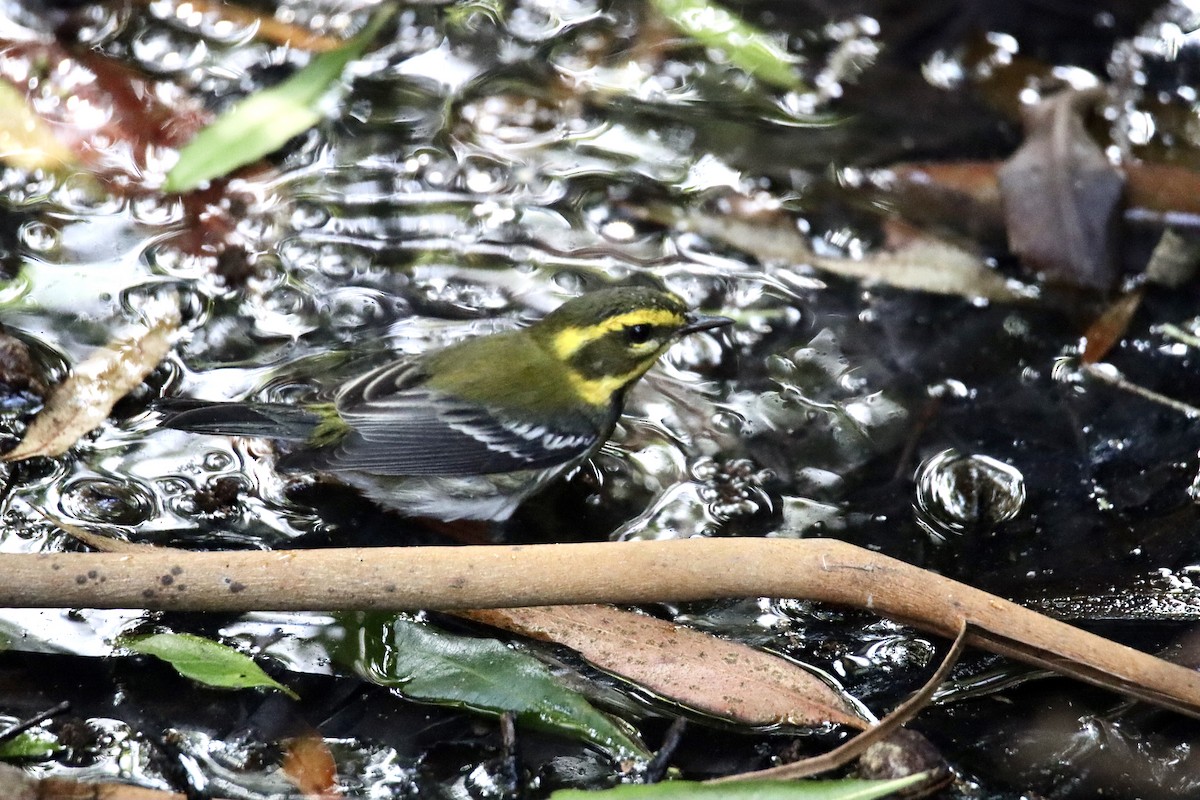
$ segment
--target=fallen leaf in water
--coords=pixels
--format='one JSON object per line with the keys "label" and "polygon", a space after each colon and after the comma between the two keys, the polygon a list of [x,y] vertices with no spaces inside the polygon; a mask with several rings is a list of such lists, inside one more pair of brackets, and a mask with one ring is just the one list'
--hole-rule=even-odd
{"label": "fallen leaf in water", "polygon": [[24,96],[9,83],[0,79],[0,161],[24,169],[43,169],[51,171],[58,171],[74,163],[74,156],[68,148],[56,139],[50,127],[30,109]]}
{"label": "fallen leaf in water", "polygon": [[944,163],[902,163],[883,169],[855,173],[847,188],[855,195],[865,197],[869,208],[883,208],[920,227],[965,237],[985,247],[1007,248],[1003,211],[997,174],[1000,163],[992,161],[963,161]]}
{"label": "fallen leaf in water", "polygon": [[285,754],[282,767],[285,778],[310,800],[325,800],[342,796],[337,784],[337,770],[334,758],[324,740],[319,735],[311,734],[289,740]]}
{"label": "fallen leaf in water", "polygon": [[192,634],[160,633],[143,636],[120,637],[117,641],[119,645],[133,652],[158,658],[168,663],[181,675],[206,686],[231,689],[264,688],[277,690],[294,699],[300,699],[296,693],[268,676],[252,658],[224,644]]}
{"label": "fallen leaf in water", "polygon": [[[56,42],[31,41],[6,44],[0,52],[0,82],[11,86],[21,108],[38,120],[38,146],[55,159],[65,159],[68,164],[81,164],[93,175],[104,179],[113,190],[143,185],[165,148],[174,147],[187,140],[209,115],[200,101],[170,85],[150,79],[96,49],[69,50]],[[58,101],[69,96],[73,102]]]}
{"label": "fallen leaf in water", "polygon": [[69,377],[51,390],[44,408],[34,419],[21,443],[3,458],[8,462],[39,456],[54,457],[67,451],[82,437],[102,423],[108,416],[116,402],[141,383],[169,352],[173,336],[179,324],[179,311],[175,300],[146,305],[146,322],[125,331],[74,369]]}
{"label": "fallen leaf in water", "polygon": [[999,171],[1009,245],[1027,268],[1040,272],[1048,281],[1101,290],[1110,289],[1116,277],[1115,240],[1125,178],[1086,132],[1081,109],[1100,96],[1097,90],[1083,92],[1063,91],[1029,108],[1026,114],[1027,140]]}
{"label": "fallen leaf in water", "polygon": [[581,693],[566,685],[540,661],[492,639],[459,636],[392,614],[372,612],[341,617],[346,633],[343,645],[334,648],[334,659],[376,685],[395,688],[411,699],[496,715],[513,714],[520,723],[589,742],[616,758],[649,758],[649,753],[626,725],[593,706]]}
{"label": "fallen leaf in water", "polygon": [[858,779],[799,781],[758,781],[730,784],[717,784],[686,781],[665,781],[655,784],[629,784],[602,790],[559,790],[550,795],[550,800],[872,800],[894,796],[903,789],[913,786],[926,778],[923,773],[889,781],[874,781]]}
{"label": "fallen leaf in water", "polygon": [[820,269],[868,283],[879,283],[903,289],[984,299],[1000,302],[1018,302],[1036,296],[1032,290],[1006,278],[992,268],[978,255],[945,241],[928,236],[915,239],[895,250],[876,253],[862,259],[821,257],[814,256],[811,263]]}
{"label": "fallen leaf in water", "polygon": [[1124,335],[1137,310],[1140,307],[1144,292],[1139,288],[1123,294],[1106,309],[1088,328],[1084,336],[1085,344],[1082,360],[1083,364],[1095,364],[1104,358],[1111,349]]}
{"label": "fallen leaf in water", "polygon": [[680,222],[682,227],[708,237],[720,239],[752,255],[761,261],[811,265],[820,270],[866,283],[877,283],[902,289],[986,299],[998,302],[1016,302],[1030,299],[1031,290],[1007,279],[989,266],[982,257],[947,242],[928,235],[915,238],[896,250],[874,252],[860,259],[816,255],[810,248],[806,237],[797,230],[793,220],[785,214],[768,212],[744,216],[727,215],[721,216],[693,213]]}
{"label": "fallen leaf in water", "polygon": [[389,6],[384,6],[359,34],[338,49],[318,54],[303,68],[283,82],[252,94],[230,108],[180,150],[178,161],[167,175],[163,188],[167,192],[177,193],[191,191],[207,181],[224,176],[273,152],[320,121],[325,115],[323,100],[350,62],[360,57],[392,14]]}
{"label": "fallen leaf in water", "polygon": [[652,4],[663,17],[703,46],[722,51],[731,63],[768,84],[787,90],[803,90],[804,85],[795,67],[795,58],[777,40],[777,36],[748,23],[721,5],[703,0],[653,0]]}
{"label": "fallen leaf in water", "polygon": [[471,610],[455,614],[528,637],[558,643],[575,650],[597,667],[632,681],[655,694],[699,711],[744,724],[760,726],[784,724],[810,726],[834,723],[862,730],[870,724],[856,707],[823,678],[781,658],[672,623],[602,605],[585,605]]}
{"label": "fallen leaf in water", "polygon": [[1153,283],[1170,288],[1179,288],[1192,280],[1200,267],[1200,237],[1193,231],[1181,230],[1169,227],[1163,231],[1159,241],[1151,255],[1145,271],[1146,279]]}

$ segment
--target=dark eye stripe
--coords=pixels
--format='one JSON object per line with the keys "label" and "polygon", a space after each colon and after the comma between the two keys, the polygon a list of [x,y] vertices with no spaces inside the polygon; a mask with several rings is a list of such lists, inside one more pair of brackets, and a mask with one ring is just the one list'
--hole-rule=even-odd
{"label": "dark eye stripe", "polygon": [[637,325],[628,326],[624,329],[625,335],[629,342],[633,344],[642,344],[650,340],[653,332],[652,326],[645,324],[635,324]]}

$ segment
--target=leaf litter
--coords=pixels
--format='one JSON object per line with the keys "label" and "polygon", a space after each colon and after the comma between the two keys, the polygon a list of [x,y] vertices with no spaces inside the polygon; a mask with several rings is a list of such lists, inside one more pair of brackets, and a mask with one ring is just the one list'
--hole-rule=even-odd
{"label": "leaf litter", "polygon": [[143,321],[127,328],[73,369],[65,380],[50,390],[43,409],[34,419],[19,445],[4,456],[4,461],[16,461],[36,457],[56,457],[66,452],[82,438],[105,421],[118,401],[135,388],[151,373],[171,350],[180,322],[179,306],[175,299],[163,297],[149,302],[143,308]]}

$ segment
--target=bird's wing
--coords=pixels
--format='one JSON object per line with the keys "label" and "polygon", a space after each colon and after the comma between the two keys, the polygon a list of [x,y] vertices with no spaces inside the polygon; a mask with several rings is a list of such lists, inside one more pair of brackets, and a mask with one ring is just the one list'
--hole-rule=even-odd
{"label": "bird's wing", "polygon": [[347,385],[338,395],[337,410],[352,431],[322,459],[324,470],[360,470],[382,475],[468,475],[498,473],[555,466],[584,455],[598,443],[599,435],[595,425],[581,415],[561,421],[557,428],[488,410],[425,387],[419,362],[406,362],[383,367]]}

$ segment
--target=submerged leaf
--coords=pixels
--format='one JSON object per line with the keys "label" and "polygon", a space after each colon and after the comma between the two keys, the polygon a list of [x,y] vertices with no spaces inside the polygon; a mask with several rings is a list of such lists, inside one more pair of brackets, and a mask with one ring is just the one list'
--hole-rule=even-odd
{"label": "submerged leaf", "polygon": [[209,686],[221,688],[265,688],[276,689],[295,699],[299,696],[290,689],[271,678],[249,657],[225,645],[195,635],[166,633],[133,638],[122,639],[119,644],[135,652],[157,657],[171,664],[181,675]]}
{"label": "submerged leaf", "polygon": [[821,270],[847,278],[905,289],[1011,303],[1029,299],[1030,291],[1009,281],[977,255],[933,236],[921,236],[894,250],[871,253],[860,259],[823,256],[813,253],[806,237],[797,230],[793,220],[783,213],[765,213],[740,216],[716,216],[693,212],[679,221],[682,227],[701,235],[722,240],[765,262],[809,264]]}
{"label": "submerged leaf", "polygon": [[50,126],[31,110],[24,96],[8,82],[0,79],[0,161],[26,169],[60,170],[74,163],[75,159],[70,150],[56,138]]}
{"label": "submerged leaf", "polygon": [[653,0],[654,5],[662,15],[703,46],[719,49],[727,55],[731,63],[766,83],[788,90],[802,89],[804,84],[795,70],[793,57],[766,32],[746,22],[728,10],[707,0]]}
{"label": "submerged leaf", "polygon": [[1082,357],[1082,364],[1095,364],[1102,360],[1125,334],[1143,299],[1144,290],[1139,287],[1123,294],[1110,304],[1088,328],[1084,335],[1085,348]]}
{"label": "submerged leaf", "polygon": [[784,659],[672,623],[602,605],[577,605],[462,611],[461,616],[534,638],[552,641],[569,647],[600,668],[634,682],[653,693],[697,710],[754,726],[839,724],[861,729],[869,725],[853,705],[827,681]]}
{"label": "submerged leaf", "polygon": [[599,711],[577,693],[563,686],[542,663],[493,639],[470,638],[443,633],[428,626],[385,615],[373,614],[347,621],[347,641],[356,644],[357,650],[342,654],[359,674],[376,684],[399,688],[406,697],[494,714],[513,712],[519,721],[590,742],[617,756],[649,756],[644,747],[607,716]]}
{"label": "submerged leaf", "polygon": [[316,56],[302,69],[286,81],[245,98],[200,132],[180,151],[179,160],[168,174],[163,189],[167,192],[186,192],[211,179],[225,175],[278,149],[293,137],[309,129],[322,119],[320,100],[340,76],[348,63],[360,56],[392,13],[389,6],[374,16],[366,28],[342,47]]}
{"label": "submerged leaf", "polygon": [[43,409],[32,422],[19,445],[4,456],[3,460],[12,461],[39,456],[54,457],[66,452],[83,436],[103,422],[120,399],[141,383],[170,350],[173,335],[179,324],[179,311],[175,300],[148,305],[145,311],[147,321],[128,330],[76,367],[68,378],[52,389]]}
{"label": "submerged leaf", "polygon": [[310,800],[321,800],[341,796],[337,781],[337,766],[329,747],[321,736],[314,732],[292,739],[287,744],[282,766],[283,773],[289,782],[304,794]]}
{"label": "submerged leaf", "polygon": [[1039,271],[1051,281],[1102,290],[1110,288],[1116,276],[1115,243],[1124,178],[1086,131],[1079,107],[1093,97],[1093,93],[1063,92],[1032,107],[1026,114],[1027,140],[1000,170],[999,177],[1010,247],[1028,268]]}
{"label": "submerged leaf", "polygon": [[28,731],[0,744],[0,759],[37,758],[43,758],[49,756],[62,749],[57,737],[46,731]]}
{"label": "submerged leaf", "polygon": [[704,797],[708,800],[870,800],[886,797],[925,779],[925,774],[921,773],[893,780],[877,781],[851,779],[808,781],[753,781],[710,784],[687,781],[671,781],[647,785],[625,785],[602,791],[562,790],[550,794],[551,800],[681,800]]}

